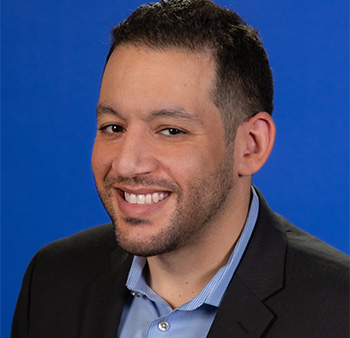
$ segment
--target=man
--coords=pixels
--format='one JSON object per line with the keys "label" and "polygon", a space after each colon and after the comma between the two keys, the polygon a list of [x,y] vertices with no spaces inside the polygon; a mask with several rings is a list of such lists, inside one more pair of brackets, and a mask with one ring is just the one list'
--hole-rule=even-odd
{"label": "man", "polygon": [[348,263],[347,256],[291,225],[288,221],[272,212],[257,189],[251,185],[251,176],[264,165],[272,149],[276,129],[271,117],[273,92],[272,77],[266,54],[256,32],[242,21],[237,14],[221,8],[208,0],[172,0],[140,7],[128,19],[113,30],[113,42],[106,62],[97,109],[97,133],[92,158],[92,166],[99,195],[113,223],[88,230],[49,245],[37,252],[26,272],[13,323],[13,337],[304,337],[348,337]]}

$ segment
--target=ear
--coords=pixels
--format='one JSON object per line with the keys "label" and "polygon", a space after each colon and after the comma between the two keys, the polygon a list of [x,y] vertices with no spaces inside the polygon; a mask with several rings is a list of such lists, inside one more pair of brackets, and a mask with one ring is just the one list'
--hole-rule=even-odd
{"label": "ear", "polygon": [[241,176],[250,176],[257,172],[264,164],[268,158],[272,150],[274,142],[276,129],[275,130],[275,125],[270,114],[264,112],[260,112],[248,120],[242,123],[237,130],[235,146],[235,159],[238,165],[238,174]]}

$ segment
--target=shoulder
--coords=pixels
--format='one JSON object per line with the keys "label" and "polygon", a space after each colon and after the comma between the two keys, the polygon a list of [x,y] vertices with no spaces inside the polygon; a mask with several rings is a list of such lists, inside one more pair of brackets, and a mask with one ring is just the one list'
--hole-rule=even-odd
{"label": "shoulder", "polygon": [[[277,294],[265,302],[278,316],[275,327],[271,330],[272,334],[275,329],[285,333],[293,331],[293,336],[305,337],[316,334],[320,337],[336,336],[341,337],[346,337],[349,331],[348,315],[349,311],[349,257],[333,247],[296,227],[277,215],[280,220],[280,224],[286,233],[286,248],[283,286]],[[293,328],[288,329],[288,322]]]}
{"label": "shoulder", "polygon": [[328,305],[332,304],[336,307],[341,307],[346,308],[348,305],[349,283],[349,256],[317,238],[295,226],[283,217],[273,212],[260,194],[259,198],[260,202],[260,207],[258,220],[256,226],[256,237],[254,248],[258,248],[259,251],[255,254],[255,258],[260,257],[264,258],[263,264],[269,267],[270,274],[278,272],[278,275],[283,275],[283,281],[281,281],[283,287],[281,293],[287,297],[290,296],[290,301],[299,300],[304,299],[301,304],[307,304],[307,300],[314,300],[309,304],[315,304],[322,298]]}
{"label": "shoulder", "polygon": [[341,289],[346,294],[349,290],[349,256],[321,240],[306,232],[291,223],[282,216],[273,212],[262,199],[261,210],[266,228],[265,231],[268,237],[269,232],[278,231],[283,239],[285,247],[284,261],[285,283],[287,284],[291,283],[299,286],[306,285],[308,290],[307,291],[311,293],[317,289],[317,288],[327,290],[328,294],[334,294],[338,296]]}
{"label": "shoulder", "polygon": [[114,232],[113,225],[111,223],[93,227],[88,229],[77,233],[71,236],[60,239],[53,242],[47,245],[40,249],[39,253],[52,253],[67,252],[72,253],[91,248],[103,248],[113,250],[117,246],[115,237]]}
{"label": "shoulder", "polygon": [[118,276],[125,277],[131,258],[124,250],[119,247],[115,238],[112,224],[107,224],[83,231],[71,236],[53,242],[40,249],[33,258],[28,267],[25,274],[22,286],[22,293],[27,294],[29,291],[33,306],[37,308],[39,312],[46,307],[48,303],[55,304],[60,304],[68,299],[78,304],[85,299],[89,289],[97,285],[105,278],[109,281]]}
{"label": "shoulder", "polygon": [[[268,267],[265,271],[265,280],[271,279],[279,280],[278,288],[264,300],[265,305],[275,314],[275,323],[271,328],[269,336],[274,337],[279,335],[295,337],[306,337],[313,336],[326,337],[330,336],[344,337],[348,336],[349,328],[348,316],[349,310],[349,256],[308,233],[295,226],[283,217],[273,212],[267,205],[265,201],[261,198],[261,217],[257,229],[260,234],[259,241],[254,247],[260,246],[260,256],[265,257],[264,266]],[[261,252],[263,247],[266,252]]]}
{"label": "shoulder", "polygon": [[272,241],[271,236],[275,235],[274,240],[282,242],[285,247],[285,265],[286,272],[291,269],[305,273],[310,269],[317,272],[329,274],[332,269],[333,273],[347,273],[349,270],[349,256],[310,234],[304,231],[290,222],[282,216],[272,211],[260,193],[259,192],[260,207],[257,225],[261,230],[261,239],[269,238]]}
{"label": "shoulder", "polygon": [[323,262],[327,264],[334,264],[340,267],[348,268],[348,262],[349,256],[328,244],[323,241],[304,231],[287,221],[282,217],[278,215],[279,218],[285,221],[281,221],[287,234],[288,244],[293,254],[300,254],[305,255],[311,259],[315,263],[319,262]]}
{"label": "shoulder", "polygon": [[[108,316],[108,312],[105,308],[109,308],[112,295],[117,295],[116,299],[119,304],[123,296],[125,280],[132,257],[118,246],[111,223],[86,230],[69,237],[58,240],[47,245],[38,251],[27,268],[18,300],[13,323],[13,335],[17,337],[27,336],[29,331],[33,337],[65,337],[72,336],[87,322],[89,327],[90,323],[98,322],[100,317]],[[90,316],[87,321],[85,316]],[[119,290],[119,294],[115,293]]]}
{"label": "shoulder", "polygon": [[101,273],[104,270],[109,270],[111,263],[111,255],[117,250],[122,250],[118,245],[114,233],[113,224],[106,224],[100,226],[94,227],[65,238],[53,242],[40,249],[34,257],[31,264],[35,266],[35,272],[40,275],[53,276],[57,277],[58,274],[74,276],[78,274],[87,276]]}
{"label": "shoulder", "polygon": [[287,282],[288,281],[302,285],[303,283],[308,286],[306,291],[310,294],[323,291],[327,293],[329,297],[334,297],[338,298],[341,294],[346,295],[349,291],[349,256],[317,238],[309,234],[293,225],[286,220],[282,220],[281,223],[286,231],[287,245],[285,270]]}

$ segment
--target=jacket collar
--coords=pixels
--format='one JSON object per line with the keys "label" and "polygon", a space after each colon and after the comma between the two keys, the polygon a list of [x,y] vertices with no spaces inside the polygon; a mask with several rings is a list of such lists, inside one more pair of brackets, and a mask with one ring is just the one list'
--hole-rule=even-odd
{"label": "jacket collar", "polygon": [[85,306],[84,317],[82,321],[81,336],[87,338],[103,337],[106,338],[115,338],[118,325],[122,312],[124,304],[130,295],[125,285],[132,259],[132,255],[128,254],[118,246],[111,256],[111,266],[110,270],[96,279],[89,288]]}
{"label": "jacket collar", "polygon": [[274,317],[273,313],[264,305],[264,300],[282,288],[284,279],[284,265],[286,249],[286,236],[285,231],[281,228],[278,216],[270,209],[259,191],[256,189],[259,196],[260,205],[258,219],[253,233],[247,248],[226,292],[210,331],[207,337],[229,337],[233,336],[237,338],[260,337]]}

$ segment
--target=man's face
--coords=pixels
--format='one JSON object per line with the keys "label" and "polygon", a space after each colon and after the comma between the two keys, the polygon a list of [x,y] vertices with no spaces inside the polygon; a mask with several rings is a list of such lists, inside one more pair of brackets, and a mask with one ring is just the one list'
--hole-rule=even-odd
{"label": "man's face", "polygon": [[106,67],[102,81],[97,113],[98,129],[93,151],[92,164],[97,188],[102,201],[115,226],[118,241],[125,250],[137,255],[147,256],[156,255],[180,249],[185,246],[196,245],[207,238],[220,221],[233,190],[234,176],[232,154],[227,151],[224,139],[224,130],[220,113],[210,98],[215,73],[214,64],[208,53],[192,53],[174,49],[163,51],[150,50],[129,46],[121,46],[114,51]]}

